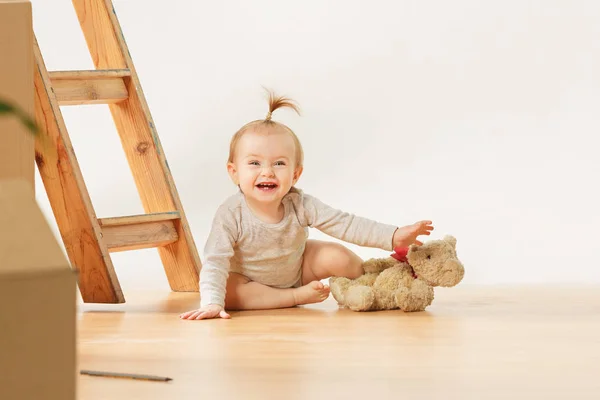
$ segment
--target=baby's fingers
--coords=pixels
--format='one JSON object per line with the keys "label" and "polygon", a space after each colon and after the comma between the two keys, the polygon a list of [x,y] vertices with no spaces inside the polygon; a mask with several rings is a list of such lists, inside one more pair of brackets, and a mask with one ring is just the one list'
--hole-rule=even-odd
{"label": "baby's fingers", "polygon": [[195,319],[199,320],[219,317],[225,319],[229,319],[231,318],[229,314],[225,311],[224,310],[220,311],[215,311],[209,310],[211,311],[206,311],[196,317]]}
{"label": "baby's fingers", "polygon": [[424,229],[433,230],[432,221],[428,220],[422,220],[415,223],[414,226],[418,226],[420,229]]}
{"label": "baby's fingers", "polygon": [[424,235],[430,235],[432,230],[434,230],[434,228],[431,224],[431,221],[421,221],[418,226],[418,230],[419,234]]}
{"label": "baby's fingers", "polygon": [[226,319],[231,318],[229,314],[220,308],[209,307],[206,309],[198,309],[181,314],[180,313],[180,318],[182,319],[195,320],[199,320],[212,318],[219,317]]}
{"label": "baby's fingers", "polygon": [[194,310],[190,311],[180,314],[180,318],[184,319],[188,319],[193,316],[194,316],[200,312],[199,310]]}
{"label": "baby's fingers", "polygon": [[211,318],[217,315],[218,315],[218,311],[206,310],[197,309],[183,314],[180,316],[182,319],[197,320],[207,318]]}
{"label": "baby's fingers", "polygon": [[194,318],[192,319],[201,320],[203,319],[214,318],[217,314],[218,316],[218,312],[210,311],[204,311],[200,313]]}

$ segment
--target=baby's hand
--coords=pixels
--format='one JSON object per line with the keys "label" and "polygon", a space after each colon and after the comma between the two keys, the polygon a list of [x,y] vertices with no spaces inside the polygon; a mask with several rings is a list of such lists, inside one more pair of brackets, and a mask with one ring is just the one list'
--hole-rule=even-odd
{"label": "baby's hand", "polygon": [[397,229],[393,236],[392,242],[393,248],[402,247],[407,247],[411,245],[411,244],[422,245],[423,243],[417,240],[416,240],[418,236],[423,235],[430,235],[430,231],[434,229],[432,225],[432,221],[424,220],[426,221],[420,221],[414,224],[403,227]]}
{"label": "baby's hand", "polygon": [[232,318],[220,305],[212,304],[207,306],[181,314],[180,318],[184,319],[197,320],[213,318],[218,317],[226,319]]}

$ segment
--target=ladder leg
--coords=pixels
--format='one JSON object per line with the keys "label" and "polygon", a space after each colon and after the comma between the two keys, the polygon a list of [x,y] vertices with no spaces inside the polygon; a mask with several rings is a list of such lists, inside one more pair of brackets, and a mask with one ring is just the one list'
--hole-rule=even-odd
{"label": "ladder leg", "polygon": [[84,302],[99,303],[125,303],[123,294],[112,264],[108,251],[101,238],[101,231],[76,159],[58,103],[55,100],[50,81],[37,41],[34,34],[34,55],[36,64],[34,77],[35,95],[35,117],[42,133],[40,138],[36,141],[36,162],[64,244],[71,264],[79,273],[79,289]]}
{"label": "ladder leg", "polygon": [[198,281],[201,262],[172,176],[155,126],[144,95],[111,0],[72,0],[93,61],[97,69],[115,69],[128,68],[132,74],[124,80],[129,94],[127,100],[108,105],[116,126],[145,211],[151,213],[178,211],[181,218],[174,224],[179,238],[175,243],[157,247],[172,291],[198,291],[199,287]]}

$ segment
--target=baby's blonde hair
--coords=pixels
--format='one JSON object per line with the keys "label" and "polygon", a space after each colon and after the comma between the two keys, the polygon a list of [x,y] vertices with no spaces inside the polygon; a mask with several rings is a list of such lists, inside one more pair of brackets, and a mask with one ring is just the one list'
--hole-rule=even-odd
{"label": "baby's blonde hair", "polygon": [[295,145],[295,154],[296,168],[303,166],[304,155],[302,146],[296,134],[286,125],[272,120],[272,115],[274,111],[280,108],[287,107],[291,108],[300,116],[299,108],[296,102],[286,97],[275,95],[272,91],[268,91],[269,97],[268,101],[269,111],[264,119],[252,121],[241,127],[233,136],[230,143],[230,148],[228,162],[231,163],[235,160],[235,152],[237,144],[244,133],[249,131],[270,133],[274,131],[274,128],[279,128],[291,136]]}

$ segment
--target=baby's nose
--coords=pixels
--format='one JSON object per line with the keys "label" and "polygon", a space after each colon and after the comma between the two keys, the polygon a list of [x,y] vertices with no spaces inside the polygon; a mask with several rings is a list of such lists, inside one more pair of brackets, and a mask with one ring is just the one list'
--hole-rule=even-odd
{"label": "baby's nose", "polygon": [[262,169],[262,174],[268,176],[272,176],[273,174],[273,169],[269,166],[267,166]]}

